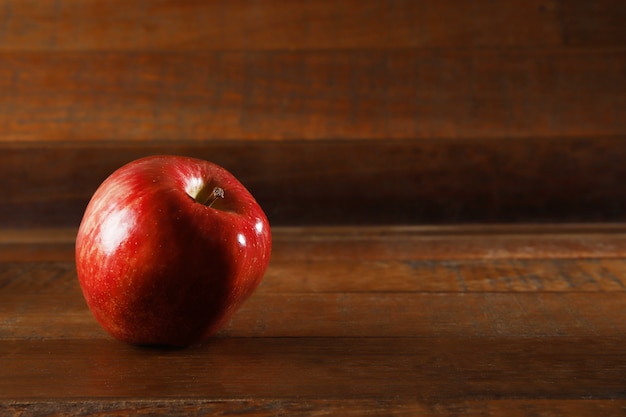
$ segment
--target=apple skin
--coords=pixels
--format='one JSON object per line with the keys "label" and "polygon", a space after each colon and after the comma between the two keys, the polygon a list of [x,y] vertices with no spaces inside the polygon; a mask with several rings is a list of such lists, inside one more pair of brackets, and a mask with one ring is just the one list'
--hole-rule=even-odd
{"label": "apple skin", "polygon": [[[256,200],[234,176],[218,165],[193,158],[174,156],[151,156],[133,161],[111,174],[95,192],[86,209],[76,238],[76,269],[82,291],[89,308],[100,325],[115,338],[135,345],[188,346],[205,340],[225,324],[261,282],[269,262],[271,250],[271,234],[268,219]],[[215,200],[211,206],[199,202],[215,187],[224,189],[224,198]]]}

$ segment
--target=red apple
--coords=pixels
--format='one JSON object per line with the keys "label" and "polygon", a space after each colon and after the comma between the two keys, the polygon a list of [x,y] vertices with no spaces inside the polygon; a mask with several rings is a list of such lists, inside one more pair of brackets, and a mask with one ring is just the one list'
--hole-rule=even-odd
{"label": "red apple", "polygon": [[267,217],[255,199],[237,179],[223,168],[209,162],[191,158],[171,156],[154,156],[137,160],[120,168],[104,181],[94,194],[86,209],[76,239],[76,264],[78,277],[86,302],[98,322],[115,338],[134,344],[184,346],[202,341],[215,333],[254,291],[261,281],[269,261],[271,249],[271,235]]}

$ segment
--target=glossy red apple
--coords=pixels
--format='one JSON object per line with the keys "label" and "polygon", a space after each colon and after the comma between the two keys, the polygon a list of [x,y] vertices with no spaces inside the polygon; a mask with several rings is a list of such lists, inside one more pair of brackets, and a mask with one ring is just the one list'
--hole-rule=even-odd
{"label": "glossy red apple", "polygon": [[94,194],[86,209],[76,239],[76,264],[79,282],[88,306],[99,323],[115,338],[134,344],[185,346],[202,341],[216,332],[254,291],[261,281],[269,261],[271,249],[271,235],[267,217],[255,199],[234,176],[221,167],[206,161],[191,158],[171,156],[154,156],[137,160],[120,168],[104,181]]}

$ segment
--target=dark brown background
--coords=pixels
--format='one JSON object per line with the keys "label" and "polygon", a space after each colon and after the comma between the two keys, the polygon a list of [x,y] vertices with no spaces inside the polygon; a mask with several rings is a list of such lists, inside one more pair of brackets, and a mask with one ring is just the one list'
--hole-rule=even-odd
{"label": "dark brown background", "polygon": [[411,1],[151,1],[43,0],[35,3],[5,0],[0,7],[0,227],[44,227],[77,226],[90,195],[104,178],[123,163],[147,154],[164,153],[191,155],[216,161],[240,177],[262,204],[274,225],[321,224],[412,224],[486,222],[619,221],[626,217],[626,98],[626,8],[621,0],[583,1]]}

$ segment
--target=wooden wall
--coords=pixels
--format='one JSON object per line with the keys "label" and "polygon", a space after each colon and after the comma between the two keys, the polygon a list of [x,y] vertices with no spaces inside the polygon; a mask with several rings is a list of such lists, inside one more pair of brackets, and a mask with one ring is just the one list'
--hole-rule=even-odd
{"label": "wooden wall", "polygon": [[218,162],[240,177],[266,209],[273,224],[362,224],[581,221],[626,221],[626,3],[621,0],[510,0],[506,1],[406,0],[232,1],[0,0],[0,228],[75,227],[90,196],[107,175],[124,163],[144,155],[162,153],[193,155]]}

